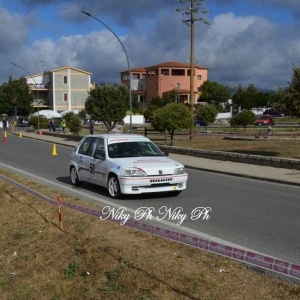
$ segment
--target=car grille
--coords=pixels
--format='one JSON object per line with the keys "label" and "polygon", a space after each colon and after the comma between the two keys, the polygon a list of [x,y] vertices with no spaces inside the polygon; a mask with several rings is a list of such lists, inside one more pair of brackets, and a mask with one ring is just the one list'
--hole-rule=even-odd
{"label": "car grille", "polygon": [[172,180],[172,178],[164,178],[162,179],[152,179],[151,178],[150,183],[158,183],[167,182],[171,182]]}

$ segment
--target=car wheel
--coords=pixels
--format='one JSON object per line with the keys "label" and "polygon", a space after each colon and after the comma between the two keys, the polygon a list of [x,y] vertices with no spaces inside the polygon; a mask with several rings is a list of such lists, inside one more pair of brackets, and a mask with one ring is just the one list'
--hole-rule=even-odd
{"label": "car wheel", "polygon": [[170,191],[171,196],[177,196],[183,191],[172,191],[171,193]]}
{"label": "car wheel", "polygon": [[72,167],[70,171],[70,175],[71,181],[74,186],[80,186],[83,182],[79,180],[77,172],[75,167]]}
{"label": "car wheel", "polygon": [[115,175],[111,175],[108,182],[108,191],[111,198],[117,199],[121,197],[120,185],[119,184],[117,177]]}

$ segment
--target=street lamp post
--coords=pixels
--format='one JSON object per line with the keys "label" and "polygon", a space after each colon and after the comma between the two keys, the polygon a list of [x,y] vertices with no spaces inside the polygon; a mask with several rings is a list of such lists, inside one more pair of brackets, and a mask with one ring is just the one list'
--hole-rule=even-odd
{"label": "street lamp post", "polygon": [[39,94],[38,85],[37,85],[35,80],[33,76],[26,70],[22,67],[18,65],[15,63],[12,62],[10,63],[20,68],[26,72],[33,80],[37,89],[38,110],[38,132],[40,128],[39,123]]}
{"label": "street lamp post", "polygon": [[111,31],[118,40],[120,43],[125,53],[127,61],[129,74],[129,86],[130,92],[129,90],[130,96],[130,134],[132,134],[132,91],[131,93],[132,88],[131,77],[130,70],[130,66],[128,56],[125,48],[123,44],[119,38],[114,32],[113,30],[109,28],[106,24],[86,11],[83,11],[81,12],[93,18],[102,24],[109,30]]}

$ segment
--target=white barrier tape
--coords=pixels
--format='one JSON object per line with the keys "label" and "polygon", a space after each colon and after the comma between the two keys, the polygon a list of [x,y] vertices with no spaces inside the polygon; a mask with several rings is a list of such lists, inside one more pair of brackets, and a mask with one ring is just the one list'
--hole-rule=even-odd
{"label": "white barrier tape", "polygon": [[[300,265],[293,264],[282,260],[265,256],[252,252],[239,249],[196,237],[191,236],[174,231],[165,229],[155,226],[130,219],[123,225],[130,227],[158,236],[174,241],[197,248],[242,262],[270,271],[272,271],[285,276],[300,280]],[[65,206],[97,217],[112,221],[118,224],[122,223],[124,220],[116,220],[110,215],[109,217],[101,212],[96,210],[70,203],[61,201],[61,204]],[[52,204],[57,205],[57,202],[46,196],[23,185],[1,174],[0,177],[9,182],[30,193],[43,199]]]}

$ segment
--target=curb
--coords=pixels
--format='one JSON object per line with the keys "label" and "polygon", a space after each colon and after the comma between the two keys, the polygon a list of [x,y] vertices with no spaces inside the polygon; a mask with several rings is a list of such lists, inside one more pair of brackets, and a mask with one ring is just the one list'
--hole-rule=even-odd
{"label": "curb", "polygon": [[300,170],[300,160],[296,160],[283,158],[282,159],[278,158],[261,156],[257,155],[251,155],[238,153],[234,153],[218,151],[213,151],[197,149],[188,148],[172,147],[174,146],[157,145],[162,151],[177,154],[199,157],[216,160],[229,161],[234,162],[251,164],[263,166]]}
{"label": "curb", "polygon": [[214,173],[222,174],[231,176],[235,176],[245,178],[263,181],[276,183],[283,184],[291,185],[296,186],[300,186],[300,181],[299,183],[287,181],[268,178],[265,177],[253,176],[245,174],[236,173],[223,171],[211,170],[212,169],[198,167],[190,166],[186,164],[184,164],[185,168],[186,168],[203,171]]}

